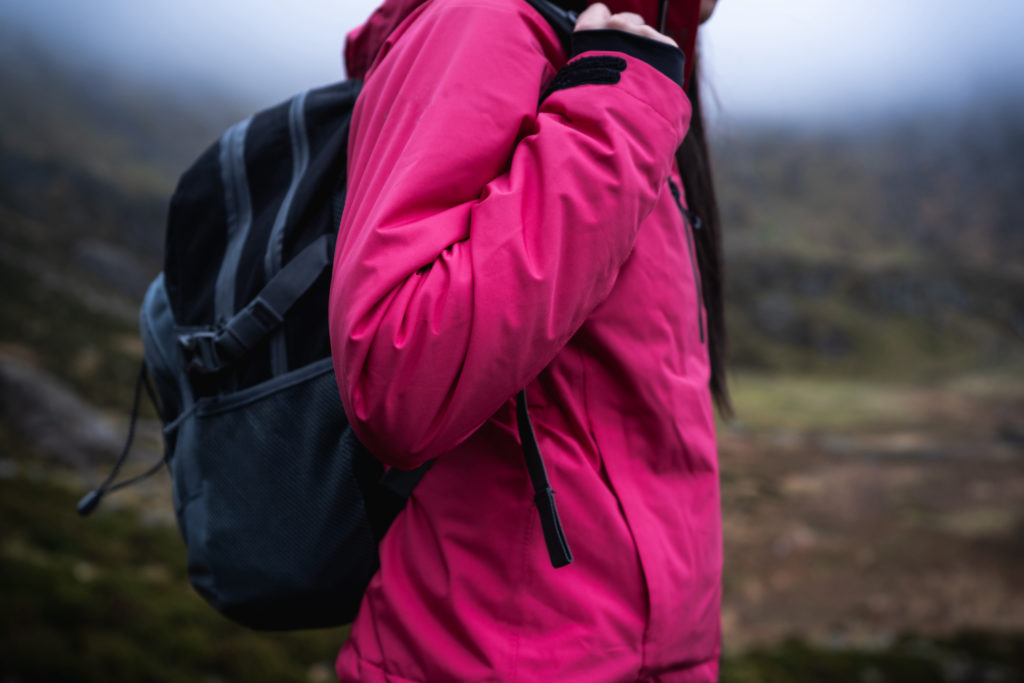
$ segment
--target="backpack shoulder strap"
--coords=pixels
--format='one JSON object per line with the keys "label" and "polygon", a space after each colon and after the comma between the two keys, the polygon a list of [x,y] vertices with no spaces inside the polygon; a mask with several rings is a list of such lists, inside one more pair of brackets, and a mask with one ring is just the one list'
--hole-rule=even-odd
{"label": "backpack shoulder strap", "polygon": [[571,52],[571,38],[578,15],[576,12],[560,7],[550,0],[526,0],[553,28],[561,41],[567,54]]}

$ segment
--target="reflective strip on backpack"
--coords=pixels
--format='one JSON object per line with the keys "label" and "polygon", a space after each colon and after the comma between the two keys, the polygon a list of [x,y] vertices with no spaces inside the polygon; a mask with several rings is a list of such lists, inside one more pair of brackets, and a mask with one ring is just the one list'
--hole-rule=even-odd
{"label": "reflective strip on backpack", "polygon": [[215,322],[219,324],[230,318],[235,313],[236,283],[238,263],[252,223],[252,209],[245,163],[245,140],[251,118],[238,123],[227,130],[220,140],[219,153],[220,170],[225,194],[227,231],[225,252],[217,278],[214,305]]}
{"label": "reflective strip on backpack", "polygon": [[[281,269],[283,258],[283,237],[292,201],[310,162],[310,146],[306,128],[305,115],[305,105],[307,93],[302,93],[292,99],[289,109],[289,128],[292,152],[292,163],[293,173],[291,183],[279,209],[269,238],[265,260],[265,275],[267,282]],[[287,369],[287,355],[286,340],[283,328],[275,333],[270,341],[270,355],[271,371],[273,375],[283,374]]]}

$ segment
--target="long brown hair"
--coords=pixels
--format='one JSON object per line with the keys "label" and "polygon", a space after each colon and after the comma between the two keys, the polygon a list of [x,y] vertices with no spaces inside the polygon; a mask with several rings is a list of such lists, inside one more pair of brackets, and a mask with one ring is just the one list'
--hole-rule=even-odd
{"label": "long brown hair", "polygon": [[727,418],[733,414],[726,378],[727,337],[723,291],[724,271],[720,215],[713,179],[699,81],[699,59],[695,52],[692,75],[686,91],[692,106],[692,112],[689,130],[684,141],[677,151],[676,156],[690,212],[699,219],[701,228],[694,230],[704,303],[707,312],[708,348],[711,369],[710,390],[720,413]]}

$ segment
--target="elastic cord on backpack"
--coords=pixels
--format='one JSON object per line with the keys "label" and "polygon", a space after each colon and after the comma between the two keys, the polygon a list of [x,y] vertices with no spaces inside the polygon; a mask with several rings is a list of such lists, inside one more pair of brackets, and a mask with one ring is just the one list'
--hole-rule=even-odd
{"label": "elastic cord on backpack", "polygon": [[144,386],[147,393],[159,412],[160,408],[143,362],[141,364],[135,387],[128,434],[123,448],[109,475],[100,486],[84,496],[77,505],[77,512],[83,516],[89,515],[99,504],[102,499],[106,494],[137,482],[150,476],[163,466],[166,460],[166,454],[162,455],[159,460],[144,472],[121,482],[114,484],[113,482],[130,451],[134,438],[142,390]]}

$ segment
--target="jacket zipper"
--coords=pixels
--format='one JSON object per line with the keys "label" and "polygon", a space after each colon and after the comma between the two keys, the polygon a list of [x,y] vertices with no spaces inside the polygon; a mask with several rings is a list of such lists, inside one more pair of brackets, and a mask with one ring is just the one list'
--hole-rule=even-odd
{"label": "jacket zipper", "polygon": [[693,231],[700,228],[699,216],[695,219],[684,207],[682,203],[680,190],[673,180],[669,178],[669,187],[676,204],[686,223],[685,232],[696,291],[696,300],[697,318],[700,342],[705,343],[702,284],[696,257]]}

